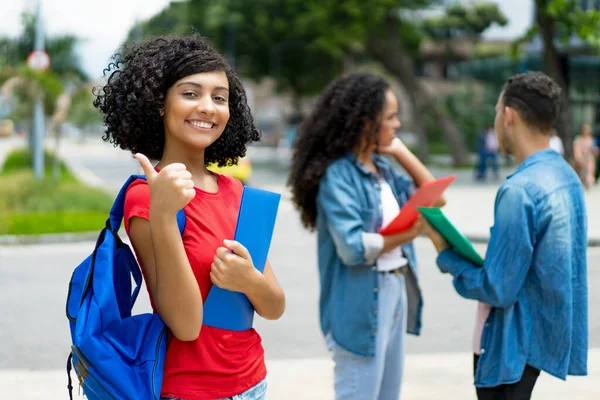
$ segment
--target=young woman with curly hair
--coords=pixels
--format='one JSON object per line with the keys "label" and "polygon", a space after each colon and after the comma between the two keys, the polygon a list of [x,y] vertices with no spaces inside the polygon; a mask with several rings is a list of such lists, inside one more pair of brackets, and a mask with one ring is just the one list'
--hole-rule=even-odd
{"label": "young woman with curly hair", "polygon": [[[243,186],[235,179],[210,172],[206,165],[216,162],[222,165],[236,161],[246,153],[246,144],[259,139],[240,80],[219,53],[203,37],[191,35],[180,37],[163,37],[149,40],[115,55],[115,60],[107,70],[110,74],[107,82],[96,94],[95,106],[102,111],[107,129],[104,139],[134,153],[148,179],[134,181],[127,191],[125,203],[125,226],[142,269],[154,311],[160,315],[170,332],[165,362],[161,395],[165,398],[196,400],[230,398],[242,394],[244,399],[263,399],[266,395],[266,371],[261,338],[255,330],[231,331],[202,325],[203,306],[212,285],[246,294],[259,315],[269,319],[278,319],[285,310],[285,298],[268,261],[263,274],[256,270],[246,249],[233,239]],[[175,214],[181,209],[185,210],[186,226],[182,236],[179,231]],[[154,168],[148,158],[159,160]]]}
{"label": "young woman with curly hair", "polygon": [[[420,221],[404,232],[384,237],[378,233],[380,228],[392,220],[417,186],[435,178],[395,135],[395,130],[400,127],[397,99],[383,78],[369,74],[359,73],[343,77],[330,84],[322,94],[312,113],[303,124],[294,145],[292,167],[288,182],[305,227],[317,231],[320,280],[320,324],[335,363],[334,382],[336,399],[362,399],[397,400],[400,392],[403,366],[405,331],[418,335],[420,329],[421,299],[412,240],[421,233],[423,227]],[[412,179],[396,171],[381,154],[392,156],[407,170]]]}

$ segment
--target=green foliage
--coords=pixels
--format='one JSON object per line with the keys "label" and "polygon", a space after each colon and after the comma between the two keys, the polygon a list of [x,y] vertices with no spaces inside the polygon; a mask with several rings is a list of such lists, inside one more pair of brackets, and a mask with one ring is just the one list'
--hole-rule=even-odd
{"label": "green foliage", "polygon": [[[23,149],[19,150],[15,150],[8,155],[3,165],[0,169],[0,176],[7,176],[12,174],[26,172],[30,170],[33,162],[32,159],[32,152],[28,149]],[[52,173],[52,169],[56,160],[55,155],[45,150],[44,161],[45,159],[45,172],[49,177]],[[69,173],[65,166],[61,162],[61,179],[67,181],[74,181],[75,178]]]}
{"label": "green foliage", "polygon": [[107,216],[107,212],[85,212],[71,211],[69,212],[45,213],[20,213],[3,216],[0,215],[0,234],[17,235],[31,235],[46,234],[69,233],[77,233],[95,231],[99,231],[105,224]]}
{"label": "green foliage", "polygon": [[18,150],[9,155],[0,174],[0,234],[32,234],[66,232],[78,232],[94,230],[101,228],[109,210],[113,200],[111,196],[100,190],[88,187],[77,181],[62,164],[61,166],[61,177],[57,183],[52,177],[51,167],[54,160],[52,154],[46,154],[46,179],[42,180],[35,179],[31,170],[31,154],[26,150]]}
{"label": "green foliage", "polygon": [[582,10],[574,0],[552,0],[547,3],[545,11],[555,19],[557,23],[557,31],[560,40],[564,42],[568,41],[574,34],[580,38],[600,50],[600,13],[597,9]]}
{"label": "green foliage", "polygon": [[[77,46],[80,42],[80,39],[72,35],[63,35],[59,36],[46,36],[44,46],[46,52],[50,55],[51,61],[51,70],[63,79],[67,77],[85,80],[87,76],[80,63],[80,58],[77,52]],[[23,31],[18,38],[0,37],[0,68],[7,65],[14,66],[24,64],[30,52],[34,49],[35,23],[34,15],[25,12],[22,16]]]}
{"label": "green foliage", "polygon": [[37,72],[30,69],[26,66],[26,58],[34,48],[35,28],[35,20],[33,15],[25,13],[22,17],[23,27],[22,33],[17,38],[7,37],[0,37],[0,85],[10,78],[17,78],[18,82],[10,94],[15,99],[8,99],[11,106],[8,117],[20,123],[27,124],[31,119],[35,102],[40,95],[44,98],[45,115],[52,115],[56,110],[56,101],[66,88],[76,87],[88,79],[81,66],[80,59],[77,48],[81,40],[73,35],[46,36],[44,46],[51,59],[50,70],[43,72]]}
{"label": "green foliage", "polygon": [[314,94],[342,72],[343,64],[348,58],[361,59],[369,52],[365,47],[367,37],[382,28],[382,20],[391,19],[398,22],[396,26],[398,34],[402,35],[409,49],[416,51],[424,33],[411,22],[412,17],[409,13],[439,4],[439,0],[376,0],[367,2],[360,0],[255,0],[251,1],[233,0],[221,0],[217,2],[202,0],[190,0],[185,3],[172,3],[157,15],[135,26],[129,33],[129,39],[159,35],[184,33],[193,30],[206,35],[236,66],[244,75],[257,80],[267,76],[274,77],[280,89],[290,89],[299,95]]}
{"label": "green foliage", "polygon": [[510,57],[513,53],[512,54],[513,49],[511,45],[502,43],[501,44],[482,42],[475,44],[469,56],[471,60],[472,59],[478,59],[476,60],[491,58],[506,57]]}
{"label": "green foliage", "polygon": [[[475,150],[476,141],[478,133],[487,125],[492,126],[494,122],[495,114],[495,106],[497,99],[497,93],[494,89],[466,85],[457,90],[453,95],[444,97],[441,103],[447,112],[454,116],[454,119],[460,132],[462,132],[466,144],[469,149]],[[441,152],[447,153],[447,146],[440,147],[444,140],[440,125],[430,112],[426,112],[425,116],[427,135],[430,141],[432,153]]]}
{"label": "green foliage", "polygon": [[462,4],[455,4],[448,7],[443,15],[429,18],[424,21],[423,26],[426,33],[431,37],[435,39],[439,39],[460,36],[478,37],[493,24],[504,26],[509,22],[499,8],[498,4],[487,2],[478,2],[469,6]]}
{"label": "green foliage", "polygon": [[71,104],[66,120],[81,128],[82,128],[88,125],[98,124],[102,124],[102,116],[98,109],[93,106],[94,97],[91,88],[87,85],[81,85],[74,93],[71,100]]}
{"label": "green foliage", "polygon": [[[561,43],[566,44],[575,36],[588,43],[596,52],[600,51],[600,12],[593,8],[586,10],[581,9],[577,1],[571,0],[533,0],[540,12],[545,14],[551,16],[555,25],[555,38]],[[536,23],[520,37],[514,42],[512,52],[513,57],[517,57],[520,51],[519,46],[535,38],[541,32],[537,23]]]}
{"label": "green foliage", "polygon": [[52,71],[41,72],[32,70],[24,64],[17,71],[17,75],[20,79],[14,90],[16,108],[11,113],[11,118],[18,120],[26,120],[30,118],[33,112],[33,108],[37,97],[41,95],[44,100],[45,113],[48,115],[54,112],[57,98],[63,92],[63,84],[58,74]]}
{"label": "green foliage", "polygon": [[188,3],[179,3],[171,2],[168,6],[155,15],[145,21],[137,22],[129,32],[127,41],[139,41],[144,37],[181,34],[185,34],[190,32],[190,27],[188,21]]}

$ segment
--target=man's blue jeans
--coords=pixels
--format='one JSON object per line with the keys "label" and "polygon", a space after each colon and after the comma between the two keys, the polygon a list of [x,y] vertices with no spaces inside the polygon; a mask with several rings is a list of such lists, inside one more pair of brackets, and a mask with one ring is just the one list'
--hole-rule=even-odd
{"label": "man's blue jeans", "polygon": [[374,357],[364,357],[356,355],[342,348],[336,343],[331,334],[326,337],[327,345],[333,353],[335,400],[365,399],[382,400],[399,400],[405,354],[405,338],[407,315],[407,302],[404,276],[399,276],[389,273],[379,273],[379,290],[377,314],[378,318],[378,324],[376,334],[376,353]]}

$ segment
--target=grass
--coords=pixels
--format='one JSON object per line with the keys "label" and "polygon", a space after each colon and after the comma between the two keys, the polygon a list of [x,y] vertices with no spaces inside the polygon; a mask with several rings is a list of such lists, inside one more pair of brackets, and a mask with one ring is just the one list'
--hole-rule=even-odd
{"label": "grass", "polygon": [[60,176],[58,180],[54,179],[52,171],[54,159],[51,154],[46,154],[45,177],[42,181],[35,179],[31,167],[31,154],[26,150],[18,150],[11,153],[7,158],[0,175],[0,234],[11,234],[18,235],[51,233],[82,232],[98,230],[103,227],[113,200],[112,196],[100,190],[89,187],[79,182],[67,169],[64,165],[60,165]]}

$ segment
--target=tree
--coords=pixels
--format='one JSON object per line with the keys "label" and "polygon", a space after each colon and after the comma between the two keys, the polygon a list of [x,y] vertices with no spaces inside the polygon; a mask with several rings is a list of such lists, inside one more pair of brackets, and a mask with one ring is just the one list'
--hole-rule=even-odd
{"label": "tree", "polygon": [[[208,36],[246,76],[257,79],[268,76],[274,77],[279,88],[290,90],[296,98],[319,91],[332,79],[355,64],[370,60],[378,61],[408,92],[414,110],[415,130],[421,138],[420,156],[427,158],[425,130],[422,113],[425,108],[432,110],[441,125],[455,162],[460,165],[466,163],[468,154],[463,138],[452,118],[425,88],[415,72],[420,45],[427,36],[427,25],[432,31],[433,21],[428,26],[422,11],[442,4],[440,0],[268,0],[222,0],[215,2],[204,0],[190,0],[187,4],[186,21],[198,31]],[[440,21],[444,22],[446,36],[455,37],[459,35],[477,37],[493,23],[505,21],[495,5],[476,4],[470,7],[452,6]],[[187,24],[167,19],[177,15],[177,5],[172,5],[161,13],[163,19],[154,18],[142,25],[145,34],[165,34],[164,29],[178,29]]]}
{"label": "tree", "polygon": [[[40,72],[32,71],[26,64],[26,58],[34,48],[35,30],[35,16],[26,13],[22,15],[23,30],[20,36],[16,38],[4,37],[0,39],[0,92],[4,104],[11,104],[8,108],[11,118],[26,124],[31,120],[34,105],[41,93],[44,99],[44,113],[51,116],[46,127],[47,131],[56,133],[57,147],[60,139],[58,126],[63,122],[68,113],[71,102],[71,96],[70,91],[74,88],[80,86],[87,81],[87,76],[81,66],[80,59],[76,48],[79,42],[78,38],[72,35],[50,36],[45,37],[44,49],[50,55],[51,65],[48,71]],[[30,146],[33,146],[32,136],[30,136]],[[86,106],[92,107],[91,100]]]}
{"label": "tree", "polygon": [[571,126],[569,112],[569,90],[568,57],[560,48],[560,44],[566,44],[576,36],[590,44],[590,52],[596,52],[600,47],[600,12],[594,9],[588,10],[581,9],[577,2],[572,0],[534,0],[535,23],[523,36],[516,41],[516,45],[529,41],[539,35],[543,46],[543,56],[545,71],[562,89],[561,109],[556,124],[557,131],[563,142],[565,153],[565,159],[573,161],[573,145],[574,131]]}
{"label": "tree", "polygon": [[[72,35],[61,35],[59,36],[47,36],[45,39],[45,50],[51,57],[51,70],[63,79],[72,78],[77,78],[81,80],[87,80],[87,75],[81,66],[80,59],[76,48],[81,40]],[[0,37],[0,68],[8,66],[16,66],[24,64],[28,55],[34,49],[35,25],[34,15],[25,12],[22,16],[23,31],[20,36],[16,38],[6,37]]]}
{"label": "tree", "polygon": [[51,58],[51,66],[49,71],[39,73],[31,70],[25,65],[26,59],[34,47],[35,27],[35,20],[32,14],[24,13],[22,17],[23,29],[21,35],[15,38],[7,37],[0,37],[0,85],[11,78],[15,78],[13,94],[18,100],[12,114],[13,119],[27,120],[31,117],[34,99],[37,93],[43,93],[45,100],[45,111],[47,115],[53,114],[56,101],[66,86],[78,85],[87,80],[87,76],[80,63],[80,59],[77,52],[78,38],[72,35],[46,36],[44,46]]}
{"label": "tree", "polygon": [[446,13],[439,17],[424,18],[420,11],[438,5],[436,0],[380,0],[369,2],[357,0],[345,0],[339,8],[335,1],[327,3],[328,23],[320,25],[323,29],[322,35],[329,38],[330,45],[351,51],[358,42],[364,52],[382,64],[408,92],[414,115],[414,130],[420,137],[419,155],[423,158],[427,158],[427,152],[423,111],[427,108],[440,123],[455,164],[465,164],[468,160],[468,153],[464,140],[453,119],[432,94],[428,92],[415,72],[415,64],[419,57],[420,44],[426,38],[427,30],[432,34],[435,23],[448,39],[463,35],[476,38],[493,23],[505,23],[505,19],[494,4],[481,3],[470,6],[454,6],[446,9]]}

